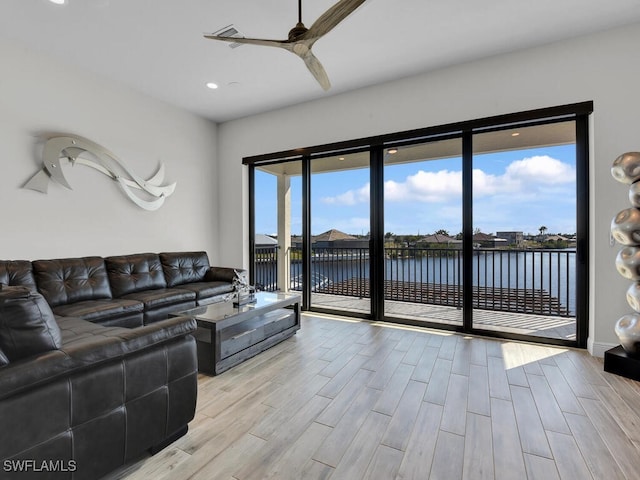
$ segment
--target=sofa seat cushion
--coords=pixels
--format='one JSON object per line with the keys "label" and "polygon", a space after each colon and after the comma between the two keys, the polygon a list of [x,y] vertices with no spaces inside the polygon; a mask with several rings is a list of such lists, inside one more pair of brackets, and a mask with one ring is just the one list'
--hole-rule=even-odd
{"label": "sofa seat cushion", "polygon": [[164,320],[173,315],[177,315],[185,311],[190,310],[196,307],[196,300],[191,300],[189,301],[165,306],[145,311],[144,314],[144,325]]}
{"label": "sofa seat cushion", "polygon": [[121,358],[133,353],[180,338],[195,331],[197,322],[191,317],[174,317],[146,326],[132,329],[113,327],[105,327],[73,317],[57,317],[62,336],[62,345],[60,349],[12,362],[8,368],[0,370],[0,399],[11,396],[44,383],[53,382],[56,378],[67,377],[77,372],[90,369],[97,365]]}
{"label": "sofa seat cushion", "polygon": [[191,291],[195,293],[197,302],[198,301],[229,293],[234,291],[234,287],[231,283],[222,281],[215,281],[211,282],[198,282],[181,285],[175,289],[182,289]]}
{"label": "sofa seat cushion", "polygon": [[53,308],[54,314],[66,317],[78,317],[91,322],[100,323],[105,320],[143,312],[144,307],[143,302],[129,299],[104,299],[100,300],[90,300],[64,305],[60,305]]}
{"label": "sofa seat cushion", "polygon": [[161,289],[142,291],[126,295],[121,299],[126,299],[135,300],[143,303],[145,311],[156,309],[175,304],[179,304],[196,300],[196,294],[192,291],[184,289],[163,288]]}

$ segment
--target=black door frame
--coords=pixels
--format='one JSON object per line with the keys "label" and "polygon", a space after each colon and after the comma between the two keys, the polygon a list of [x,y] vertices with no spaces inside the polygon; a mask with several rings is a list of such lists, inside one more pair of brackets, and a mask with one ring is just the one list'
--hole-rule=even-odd
{"label": "black door frame", "polygon": [[[260,155],[243,158],[243,164],[249,167],[249,184],[250,194],[249,211],[250,281],[254,282],[255,240],[255,168],[262,165],[292,161],[302,161],[303,219],[303,310],[311,310],[323,313],[337,313],[359,318],[389,321],[510,339],[534,341],[567,346],[586,348],[588,328],[589,181],[589,116],[593,111],[593,101],[527,111],[432,127]],[[472,186],[473,134],[478,133],[561,122],[575,120],[576,132],[577,209],[576,300],[576,341],[539,337],[478,329],[472,324],[472,255],[468,254],[473,249],[472,234],[473,225]],[[384,316],[384,171],[383,153],[385,148],[420,143],[455,137],[462,138],[463,189],[463,325],[433,324]],[[364,150],[370,151],[371,219],[370,262],[371,314],[362,314],[310,307],[311,290],[311,210],[310,205],[311,173],[310,162],[315,158]]]}

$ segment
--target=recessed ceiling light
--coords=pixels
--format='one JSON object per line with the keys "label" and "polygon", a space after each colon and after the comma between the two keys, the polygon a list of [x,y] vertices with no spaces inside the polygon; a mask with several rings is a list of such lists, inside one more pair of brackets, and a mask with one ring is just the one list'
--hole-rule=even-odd
{"label": "recessed ceiling light", "polygon": [[218,85],[216,83],[212,82],[208,82],[207,84],[206,82],[206,87],[210,89],[217,89],[218,87]]}
{"label": "recessed ceiling light", "polygon": [[48,0],[52,3],[58,5],[63,5],[67,3],[67,0]]}
{"label": "recessed ceiling light", "polygon": [[511,134],[512,137],[516,137],[520,135],[520,133],[519,132],[515,132]]}
{"label": "recessed ceiling light", "polygon": [[392,148],[388,150],[389,155],[390,154],[394,154],[398,152],[399,151],[395,148]]}
{"label": "recessed ceiling light", "polygon": [[338,160],[340,161],[344,161],[345,159],[345,157],[339,157]]}

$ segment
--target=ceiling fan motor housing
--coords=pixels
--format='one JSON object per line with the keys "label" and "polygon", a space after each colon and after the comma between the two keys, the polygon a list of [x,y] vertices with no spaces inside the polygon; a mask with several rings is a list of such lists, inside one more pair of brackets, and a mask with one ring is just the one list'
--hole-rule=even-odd
{"label": "ceiling fan motor housing", "polygon": [[288,38],[289,41],[294,41],[299,37],[308,31],[308,30],[301,21],[295,25],[296,26],[289,31]]}

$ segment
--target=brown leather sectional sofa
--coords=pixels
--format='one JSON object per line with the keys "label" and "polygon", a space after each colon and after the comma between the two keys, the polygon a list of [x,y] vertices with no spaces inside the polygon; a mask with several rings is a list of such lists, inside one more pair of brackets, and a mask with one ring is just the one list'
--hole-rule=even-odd
{"label": "brown leather sectional sofa", "polygon": [[196,328],[195,320],[187,317],[167,318],[169,313],[217,301],[233,290],[234,269],[210,267],[206,252],[175,252],[158,254],[147,253],[104,258],[98,257],[28,261],[0,261],[0,284],[9,285],[0,292],[0,478],[32,478],[97,479],[149,450],[155,452],[185,433],[194,414],[197,394],[197,364],[195,340],[192,335]]}

